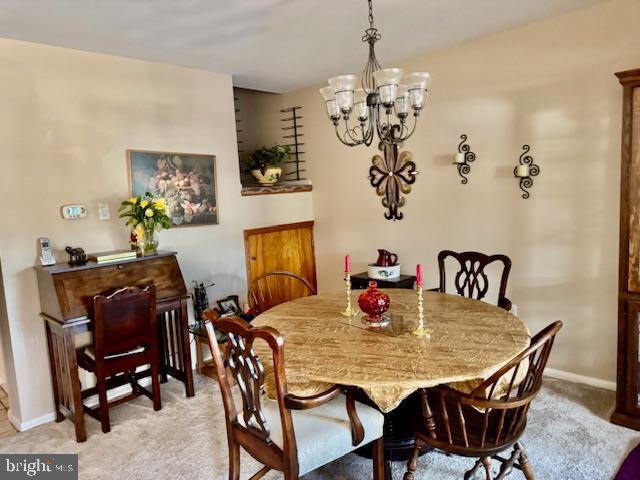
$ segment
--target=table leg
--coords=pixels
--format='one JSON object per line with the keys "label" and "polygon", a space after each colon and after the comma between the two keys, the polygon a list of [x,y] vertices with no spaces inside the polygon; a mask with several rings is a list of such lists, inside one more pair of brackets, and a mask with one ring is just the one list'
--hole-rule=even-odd
{"label": "table leg", "polygon": [[191,362],[190,336],[188,328],[188,315],[187,302],[184,298],[181,302],[180,315],[180,325],[181,337],[183,348],[183,364],[185,379],[185,386],[186,396],[190,397],[194,396],[193,372]]}
{"label": "table leg", "polygon": [[196,350],[196,369],[198,373],[202,374],[204,370],[204,364],[205,366],[202,344],[200,337],[196,335],[194,335],[195,346]]}

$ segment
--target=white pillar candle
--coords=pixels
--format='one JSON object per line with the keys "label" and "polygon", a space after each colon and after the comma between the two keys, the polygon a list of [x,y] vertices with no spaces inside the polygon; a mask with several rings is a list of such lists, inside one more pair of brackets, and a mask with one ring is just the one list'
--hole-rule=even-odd
{"label": "white pillar candle", "polygon": [[522,165],[518,165],[516,168],[516,176],[521,178],[524,177],[528,177],[529,175],[529,165],[524,164]]}
{"label": "white pillar candle", "polygon": [[465,163],[464,162],[465,158],[463,153],[456,153],[454,156],[454,163],[459,164]]}

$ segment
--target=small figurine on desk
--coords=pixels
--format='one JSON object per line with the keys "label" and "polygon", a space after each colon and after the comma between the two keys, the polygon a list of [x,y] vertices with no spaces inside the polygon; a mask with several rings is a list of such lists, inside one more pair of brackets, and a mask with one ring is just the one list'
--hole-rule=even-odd
{"label": "small figurine on desk", "polygon": [[70,258],[69,262],[68,262],[70,266],[81,266],[87,264],[87,257],[83,249],[79,247],[73,248],[68,246],[64,250],[69,254]]}

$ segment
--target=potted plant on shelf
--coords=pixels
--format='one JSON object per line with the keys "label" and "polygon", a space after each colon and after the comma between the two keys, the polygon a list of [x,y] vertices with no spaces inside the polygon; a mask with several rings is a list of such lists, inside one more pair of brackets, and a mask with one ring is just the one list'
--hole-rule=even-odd
{"label": "potted plant on shelf", "polygon": [[171,221],[166,210],[165,200],[162,198],[154,198],[150,192],[146,192],[144,196],[138,195],[122,202],[118,210],[120,218],[128,218],[126,225],[130,225],[136,236],[138,248],[143,256],[157,253],[158,242],[156,232],[163,228],[169,229],[171,226]]}
{"label": "potted plant on shelf", "polygon": [[260,185],[273,185],[278,181],[282,173],[282,168],[277,165],[290,159],[290,150],[288,146],[279,145],[275,145],[269,149],[265,146],[256,150],[249,155],[248,164],[248,169]]}

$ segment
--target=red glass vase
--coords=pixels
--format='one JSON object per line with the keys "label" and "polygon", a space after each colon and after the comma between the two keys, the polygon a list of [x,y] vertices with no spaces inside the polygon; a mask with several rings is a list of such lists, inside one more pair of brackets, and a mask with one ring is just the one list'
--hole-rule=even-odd
{"label": "red glass vase", "polygon": [[377,282],[370,280],[368,289],[359,295],[358,302],[359,306],[362,311],[367,314],[366,320],[373,323],[379,323],[384,317],[384,313],[389,309],[390,303],[389,296],[377,289]]}

